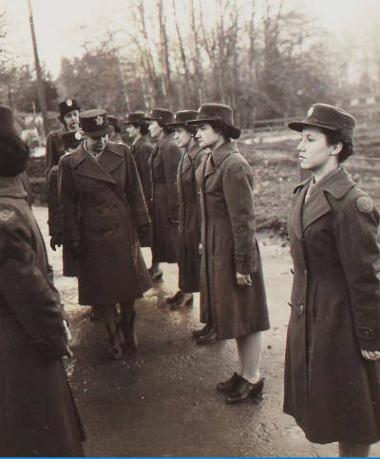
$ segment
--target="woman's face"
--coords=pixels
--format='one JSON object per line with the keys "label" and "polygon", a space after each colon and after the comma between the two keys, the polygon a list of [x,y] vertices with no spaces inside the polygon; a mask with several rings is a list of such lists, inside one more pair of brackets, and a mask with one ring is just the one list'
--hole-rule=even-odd
{"label": "woman's face", "polygon": [[66,126],[69,131],[74,131],[79,129],[79,112],[78,110],[74,110],[65,114],[63,118]]}
{"label": "woman's face", "polygon": [[297,147],[297,151],[299,155],[299,164],[302,169],[316,171],[322,168],[330,160],[332,156],[336,156],[336,146],[332,145],[328,145],[326,135],[317,128],[308,127],[304,129],[301,134],[301,139]]}
{"label": "woman's face", "polygon": [[179,126],[175,128],[175,131],[174,138],[178,146],[178,147],[182,148],[187,146],[190,142],[192,138],[192,134],[187,130],[183,127]]}
{"label": "woman's face", "polygon": [[203,124],[200,124],[197,130],[195,137],[198,142],[200,147],[205,148],[207,147],[211,148],[220,140],[221,134],[215,131],[210,124],[206,123],[201,123]]}
{"label": "woman's face", "polygon": [[136,127],[136,126],[132,124],[128,124],[126,127],[126,132],[127,130],[128,135],[131,139],[135,139],[140,132],[140,129]]}
{"label": "woman's face", "polygon": [[150,135],[152,139],[157,139],[163,131],[163,128],[159,125],[157,121],[153,120],[149,122],[149,127],[148,127]]}

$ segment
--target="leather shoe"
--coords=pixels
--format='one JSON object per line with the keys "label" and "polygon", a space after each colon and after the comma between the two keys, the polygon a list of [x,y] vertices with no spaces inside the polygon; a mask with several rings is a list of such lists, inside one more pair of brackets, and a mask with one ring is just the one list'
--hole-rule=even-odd
{"label": "leather shoe", "polygon": [[181,303],[183,301],[185,294],[182,290],[178,290],[174,295],[166,297],[166,303],[171,304]]}
{"label": "leather shoe", "polygon": [[201,329],[193,330],[191,333],[192,337],[194,338],[198,338],[203,335],[207,334],[210,330],[212,326],[212,324],[211,322],[207,322]]}
{"label": "leather shoe", "polygon": [[233,392],[225,400],[227,404],[234,404],[246,401],[246,400],[255,398],[262,392],[264,384],[264,379],[261,379],[258,383],[254,384],[251,383],[244,378],[241,377],[241,381]]}
{"label": "leather shoe", "polygon": [[201,336],[196,339],[197,346],[198,345],[204,345],[213,344],[217,342],[217,334],[215,330],[214,329],[210,329],[210,330],[208,333]]}
{"label": "leather shoe", "polygon": [[184,306],[192,306],[193,304],[193,295],[188,293],[186,295],[185,293],[182,299],[182,300],[172,304],[170,308],[172,310],[176,310],[181,308]]}
{"label": "leather shoe", "polygon": [[239,384],[242,379],[242,377],[235,372],[232,377],[228,379],[225,381],[218,383],[216,387],[217,391],[221,392],[222,393],[230,393],[234,392],[236,388]]}

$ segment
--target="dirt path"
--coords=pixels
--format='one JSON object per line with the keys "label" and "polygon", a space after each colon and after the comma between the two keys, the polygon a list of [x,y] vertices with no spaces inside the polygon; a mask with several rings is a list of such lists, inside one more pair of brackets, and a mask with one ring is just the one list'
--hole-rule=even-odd
{"label": "dirt path", "polygon": [[[73,347],[75,354],[72,381],[88,436],[86,451],[89,456],[273,456],[281,455],[304,456],[327,456],[336,454],[336,445],[319,446],[310,444],[291,418],[282,413],[284,344],[289,310],[287,305],[291,280],[289,255],[286,247],[264,235],[260,239],[269,303],[272,329],[266,333],[266,344],[262,365],[262,374],[266,379],[263,400],[259,403],[251,403],[238,406],[227,406],[221,396],[215,392],[215,384],[227,377],[236,369],[237,361],[235,345],[230,341],[202,347],[196,345],[190,337],[190,330],[198,325],[198,300],[193,307],[171,313],[163,303],[164,295],[176,290],[177,269],[172,265],[164,265],[164,281],[152,288],[138,305],[138,334],[140,343],[137,354],[127,356],[121,361],[111,361],[107,353],[105,333],[102,325],[89,322],[89,309],[77,305],[76,280],[62,277],[61,251],[49,253],[56,275],[56,283],[71,318],[74,340]],[[47,212],[45,208],[36,208],[35,212],[45,236]],[[380,455],[380,448],[378,444],[372,451],[373,455]],[[144,251],[145,259],[150,262],[149,249]]]}

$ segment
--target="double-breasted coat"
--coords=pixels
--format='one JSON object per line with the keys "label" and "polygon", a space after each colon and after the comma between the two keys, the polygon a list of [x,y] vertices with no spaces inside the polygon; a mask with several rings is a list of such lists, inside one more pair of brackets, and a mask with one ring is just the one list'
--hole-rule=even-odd
{"label": "double-breasted coat", "polygon": [[285,388],[284,411],[294,417],[310,441],[321,443],[340,441],[371,443],[380,438],[380,383],[379,362],[366,361],[359,350],[380,350],[380,251],[376,240],[379,223],[379,216],[371,198],[358,188],[344,169],[338,168],[318,183],[310,194],[310,198],[304,203],[310,179],[300,184],[295,190],[294,203],[289,219],[289,231],[291,251],[294,265],[294,278],[291,299],[292,308],[287,337],[285,369]]}
{"label": "double-breasted coat", "polygon": [[201,234],[201,218],[200,214],[199,189],[197,185],[195,173],[201,162],[203,157],[207,154],[205,150],[199,147],[198,143],[192,142],[188,151],[184,152],[179,164],[177,182],[178,186],[179,204],[179,225],[178,229],[179,241],[179,288],[187,293],[199,291],[200,275],[200,262],[201,258],[199,249]]}
{"label": "double-breasted coat", "polygon": [[167,134],[163,139],[159,140],[153,150],[151,161],[152,193],[152,227],[153,233],[152,248],[153,262],[161,262],[176,263],[178,260],[178,192],[176,180],[179,162],[181,158],[182,153],[174,140],[172,134]]}
{"label": "double-breasted coat", "polygon": [[41,234],[27,201],[25,192],[18,177],[8,178],[0,177],[0,395],[0,455],[6,456],[83,456],[81,442],[85,438],[82,426],[61,359],[65,352],[66,341],[63,325],[63,312],[61,308],[59,295],[49,278],[46,251]]}
{"label": "double-breasted coat", "polygon": [[85,305],[102,305],[131,300],[142,296],[151,286],[150,277],[145,265],[137,237],[137,228],[150,224],[148,212],[134,159],[127,146],[109,142],[98,160],[95,160],[85,149],[83,144],[71,154],[62,158],[59,165],[59,190],[65,240],[69,245],[71,241],[79,241],[80,248],[78,280],[79,284],[79,303]]}
{"label": "double-breasted coat", "polygon": [[[150,163],[153,149],[153,146],[150,142],[147,136],[141,136],[131,147],[131,151],[134,157],[139,175],[145,199],[150,213],[151,213],[152,184]],[[143,247],[147,247],[151,246],[152,236],[150,227],[146,232],[139,237],[140,245]]]}
{"label": "double-breasted coat", "polygon": [[[249,165],[232,143],[227,142],[209,154],[197,172],[201,190],[201,211],[202,219],[201,238],[202,248],[201,271],[201,321],[205,323],[210,322],[214,324],[219,338],[229,339],[268,329],[269,323],[264,283],[259,249],[255,235],[255,222],[253,192],[253,176]],[[253,285],[249,287],[238,286],[236,279],[236,272],[251,275]]]}

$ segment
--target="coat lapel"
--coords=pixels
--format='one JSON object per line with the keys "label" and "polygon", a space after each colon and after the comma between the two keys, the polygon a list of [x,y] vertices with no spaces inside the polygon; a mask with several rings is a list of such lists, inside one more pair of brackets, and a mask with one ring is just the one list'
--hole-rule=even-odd
{"label": "coat lapel", "polygon": [[303,223],[303,230],[304,230],[313,223],[331,211],[331,208],[327,200],[322,188],[318,189],[318,190],[311,194],[310,198],[304,205],[302,217]]}
{"label": "coat lapel", "polygon": [[289,227],[292,228],[295,234],[298,239],[302,239],[303,235],[303,227],[302,216],[305,197],[308,187],[308,183],[304,184],[296,196],[294,205],[290,215],[289,222]]}
{"label": "coat lapel", "polygon": [[[77,174],[88,177],[93,179],[105,181],[114,184],[116,183],[112,176],[99,164],[86,152],[82,144],[77,151],[72,154],[72,158],[73,164],[74,169]],[[106,153],[106,150],[103,152]]]}
{"label": "coat lapel", "polygon": [[124,154],[119,150],[117,145],[109,143],[100,158],[98,163],[109,175],[113,175],[111,173],[122,165],[124,161]]}

